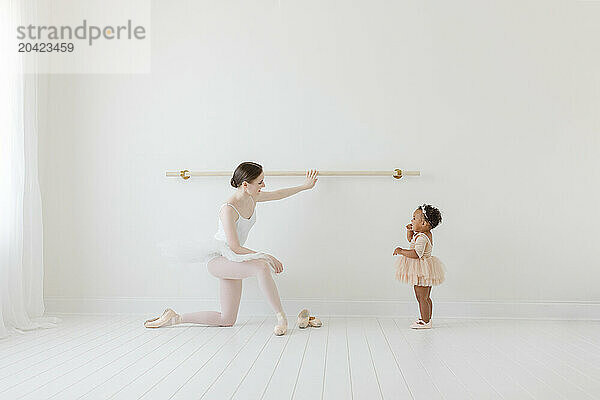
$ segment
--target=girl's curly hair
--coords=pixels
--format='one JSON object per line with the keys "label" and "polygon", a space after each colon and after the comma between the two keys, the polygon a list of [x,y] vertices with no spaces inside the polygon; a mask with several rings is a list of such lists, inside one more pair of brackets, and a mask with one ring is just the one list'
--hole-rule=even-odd
{"label": "girl's curly hair", "polygon": [[442,216],[440,210],[432,205],[425,204],[419,207],[423,212],[424,219],[428,222],[432,229],[438,226],[442,221]]}

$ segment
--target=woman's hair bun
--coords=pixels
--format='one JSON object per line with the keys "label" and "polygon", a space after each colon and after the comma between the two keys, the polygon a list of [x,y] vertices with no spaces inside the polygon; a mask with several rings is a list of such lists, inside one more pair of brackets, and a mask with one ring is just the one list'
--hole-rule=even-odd
{"label": "woman's hair bun", "polygon": [[232,187],[236,188],[240,187],[244,181],[249,183],[259,177],[263,170],[261,165],[253,162],[243,162],[238,166],[234,172],[230,182]]}

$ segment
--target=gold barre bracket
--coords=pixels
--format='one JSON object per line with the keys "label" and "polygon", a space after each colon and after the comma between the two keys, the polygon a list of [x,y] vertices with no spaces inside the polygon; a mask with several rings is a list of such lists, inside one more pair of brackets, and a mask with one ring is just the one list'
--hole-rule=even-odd
{"label": "gold barre bracket", "polygon": [[184,170],[180,171],[180,176],[185,180],[189,179],[191,177],[190,172],[189,170]]}
{"label": "gold barre bracket", "polygon": [[[319,171],[319,176],[391,176],[396,179],[400,179],[404,176],[420,176],[420,171],[404,171],[400,169],[395,169],[391,171]],[[213,171],[191,172],[187,170],[175,171],[176,172],[169,171],[165,172],[167,177],[180,177],[184,180],[188,180],[193,176],[231,176],[233,172],[225,171]],[[306,171],[266,171],[265,176],[306,176]]]}

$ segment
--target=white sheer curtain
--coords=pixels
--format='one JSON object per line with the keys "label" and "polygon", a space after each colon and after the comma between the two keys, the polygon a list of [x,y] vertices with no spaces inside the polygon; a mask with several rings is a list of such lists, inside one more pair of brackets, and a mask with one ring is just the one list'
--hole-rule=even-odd
{"label": "white sheer curtain", "polygon": [[35,11],[34,1],[0,0],[0,199],[0,339],[12,333],[55,326],[57,318],[44,317],[43,286],[43,235],[41,201],[38,179],[37,152],[37,75],[23,73],[23,59],[17,51],[16,36],[16,27]]}

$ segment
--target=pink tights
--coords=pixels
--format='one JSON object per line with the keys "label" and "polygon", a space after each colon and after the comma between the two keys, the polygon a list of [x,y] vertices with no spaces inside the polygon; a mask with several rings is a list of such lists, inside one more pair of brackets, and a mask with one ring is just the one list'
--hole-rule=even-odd
{"label": "pink tights", "polygon": [[215,326],[231,326],[236,322],[242,291],[242,279],[253,276],[257,277],[259,287],[265,296],[270,305],[276,313],[283,313],[281,302],[276,285],[273,279],[269,265],[262,259],[240,262],[234,262],[229,260],[224,257],[218,257],[208,262],[207,266],[210,273],[220,279],[220,292],[221,312],[209,311],[205,311],[183,314],[180,323],[194,323]]}

